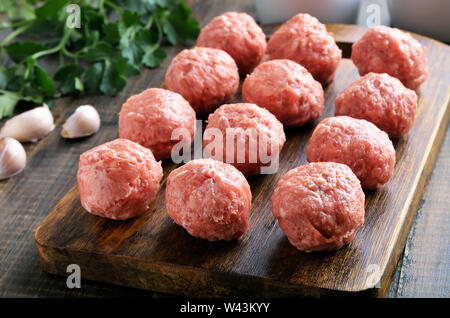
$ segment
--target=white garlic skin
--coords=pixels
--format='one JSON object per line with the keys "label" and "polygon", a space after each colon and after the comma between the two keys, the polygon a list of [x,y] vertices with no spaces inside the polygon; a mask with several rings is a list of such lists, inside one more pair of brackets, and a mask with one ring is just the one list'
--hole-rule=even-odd
{"label": "white garlic skin", "polygon": [[0,180],[2,180],[13,176],[21,172],[24,168],[26,164],[26,153],[21,143],[14,139],[9,137],[4,138],[0,139]]}
{"label": "white garlic skin", "polygon": [[99,115],[97,111],[93,106],[89,105],[82,105],[77,108],[73,114],[69,117],[65,123],[61,132],[61,136],[65,138],[76,138],[85,137],[93,134],[99,130],[100,124],[100,119]]}
{"label": "white garlic skin", "polygon": [[13,117],[7,121],[0,131],[0,138],[6,137],[10,137],[22,142],[27,142],[31,141],[34,142],[50,133],[55,128],[53,117],[47,105],[44,105],[22,113]]}

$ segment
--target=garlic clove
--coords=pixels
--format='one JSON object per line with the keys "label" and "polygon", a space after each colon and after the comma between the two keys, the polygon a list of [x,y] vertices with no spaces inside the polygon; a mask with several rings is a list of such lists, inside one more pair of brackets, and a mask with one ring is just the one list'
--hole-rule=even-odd
{"label": "garlic clove", "polygon": [[93,134],[99,130],[100,124],[100,119],[99,115],[97,111],[93,106],[89,105],[82,105],[77,108],[73,114],[69,117],[65,123],[61,132],[61,136],[65,138],[74,138],[85,137]]}
{"label": "garlic clove", "polygon": [[0,139],[0,180],[8,178],[17,174],[21,172],[24,168],[26,164],[26,154],[24,149],[21,143],[14,139],[9,137],[4,138]]}
{"label": "garlic clove", "polygon": [[0,131],[0,138],[7,137],[13,138],[21,142],[36,141],[51,132],[55,128],[53,117],[47,105],[44,105],[25,112],[15,116],[7,121]]}

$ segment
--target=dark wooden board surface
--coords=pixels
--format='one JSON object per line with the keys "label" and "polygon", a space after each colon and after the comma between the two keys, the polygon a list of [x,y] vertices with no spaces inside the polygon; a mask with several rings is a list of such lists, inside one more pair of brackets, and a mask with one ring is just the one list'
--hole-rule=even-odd
{"label": "dark wooden board surface", "polygon": [[416,218],[407,240],[404,253],[395,274],[387,297],[450,297],[450,237],[449,233],[450,219],[450,197],[449,193],[450,185],[450,130],[447,130],[446,137],[436,162],[436,166],[431,176],[424,195],[420,202]]}
{"label": "dark wooden board surface", "polygon": [[[253,295],[275,296],[288,295],[315,296],[342,293],[360,292],[383,296],[387,294],[393,272],[401,254],[427,178],[432,168],[447,127],[450,73],[450,64],[433,63],[440,59],[448,60],[450,53],[449,47],[422,37],[417,37],[426,48],[430,72],[428,80],[419,90],[419,109],[415,127],[408,136],[395,140],[397,163],[393,178],[383,189],[366,193],[366,223],[351,244],[334,253],[301,253],[290,245],[271,214],[270,197],[279,178],[290,169],[305,163],[305,147],[316,123],[287,131],[287,140],[280,157],[280,168],[276,174],[249,178],[253,196],[249,232],[241,240],[212,243],[192,237],[168,218],[164,204],[165,177],[177,166],[168,160],[164,162],[164,176],[161,189],[148,211],[138,218],[124,222],[111,221],[88,214],[81,206],[76,186],[69,191],[38,229],[35,236],[43,267],[48,273],[65,274],[67,265],[73,263],[80,265],[86,278],[116,284],[177,294],[202,296]],[[335,80],[325,88],[326,106],[322,118],[334,115],[333,103],[335,96],[358,77],[356,69],[344,51],[344,57],[337,71]],[[352,41],[365,30],[355,26],[329,26],[330,31],[336,30],[336,38],[339,43]]]}
{"label": "dark wooden board surface", "polygon": [[[21,175],[0,183],[0,296],[44,296],[121,297],[144,296],[151,297],[154,292],[127,288],[83,280],[81,289],[68,289],[65,284],[65,278],[46,274],[41,269],[33,239],[33,232],[47,214],[73,185],[75,181],[76,165],[79,154],[93,146],[116,137],[117,111],[128,95],[136,93],[148,87],[159,85],[169,61],[182,48],[171,48],[167,59],[160,68],[153,70],[144,70],[141,76],[132,79],[124,92],[115,99],[100,97],[93,99],[63,100],[58,102],[53,110],[57,123],[57,129],[38,143],[26,145],[29,165]],[[450,146],[448,135],[437,164],[436,173],[431,177],[430,186],[433,190],[427,190],[415,227],[422,231],[411,231],[406,248],[410,250],[403,263],[409,266],[399,268],[389,295],[393,297],[400,296],[443,295],[448,295],[448,206],[450,202],[445,190],[439,195],[441,188],[449,178],[450,156],[448,157]],[[78,105],[87,102],[95,103],[101,112],[103,126],[99,133],[89,138],[77,141],[62,140],[58,135],[62,121]],[[230,1],[192,1],[194,12],[201,24],[208,22],[212,17],[228,10],[246,11],[253,13],[252,0],[238,2]],[[434,240],[433,244],[418,235],[426,230],[434,236],[427,236]],[[441,288],[434,288],[432,281],[438,283]],[[440,79],[448,85],[448,77]],[[435,211],[439,211],[439,216],[434,216]],[[443,56],[441,63],[447,61]]]}

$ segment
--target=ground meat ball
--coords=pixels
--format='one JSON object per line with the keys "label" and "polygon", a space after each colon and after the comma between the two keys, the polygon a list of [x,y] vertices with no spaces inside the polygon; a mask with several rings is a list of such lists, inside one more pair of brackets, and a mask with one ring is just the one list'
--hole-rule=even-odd
{"label": "ground meat ball", "polygon": [[364,223],[364,203],[365,197],[358,179],[347,165],[331,162],[322,162],[320,163],[311,163],[291,170],[281,178],[271,199],[272,203],[272,210],[274,217],[278,219],[278,223],[292,245],[304,252],[327,250],[335,250],[352,241],[357,231]]}
{"label": "ground meat ball", "polygon": [[82,206],[90,213],[112,219],[123,220],[140,215],[147,209],[159,189],[162,176],[162,168],[160,162],[156,162],[151,150],[127,139],[117,139],[86,151],[80,157],[77,178],[79,192]]}
{"label": "ground meat ball", "polygon": [[270,59],[290,59],[304,66],[313,76],[318,81],[325,84],[333,80],[335,72],[341,58],[341,51],[336,44],[331,33],[327,32],[326,27],[315,18],[307,14],[297,14],[278,29],[268,41],[267,52],[270,55]]}
{"label": "ground meat ball", "polygon": [[138,143],[145,147],[150,148],[157,160],[170,158],[172,148],[180,139],[171,139],[172,133],[175,129],[182,128],[186,129],[190,134],[190,140],[184,140],[189,143],[193,139],[195,128],[195,112],[189,104],[181,95],[167,90],[156,88],[150,88],[139,94],[132,96],[126,101],[122,107],[119,118],[119,137],[128,139]]}
{"label": "ground meat ball", "polygon": [[366,32],[360,40],[353,44],[351,58],[361,75],[371,72],[380,73],[386,73],[399,79],[407,88],[414,89],[420,86],[425,80],[428,73],[426,63],[426,58],[424,50],[418,41],[414,39],[411,35],[398,29],[384,26],[377,26]]}
{"label": "ground meat ball", "polygon": [[266,39],[264,33],[251,16],[245,13],[228,12],[212,19],[200,32],[196,45],[203,47],[212,47],[224,50],[234,59],[239,69],[240,74],[244,75],[249,73],[261,62],[264,57],[266,48]]}
{"label": "ground meat ball", "polygon": [[165,76],[165,83],[167,88],[182,95],[191,105],[198,114],[208,113],[213,111],[220,105],[230,101],[238,90],[239,82],[239,76],[238,69],[235,62],[229,54],[222,50],[211,48],[196,47],[196,48],[181,51],[172,61]]}
{"label": "ground meat ball", "polygon": [[391,141],[386,133],[382,131],[373,124],[365,120],[356,119],[345,116],[338,116],[324,119],[315,129],[310,139],[307,149],[307,158],[309,162],[324,162],[329,161],[341,163],[348,165],[359,179],[364,189],[375,189],[387,183],[393,174],[395,162],[395,151]]}
{"label": "ground meat ball", "polygon": [[[254,104],[244,103],[228,104],[220,106],[208,119],[208,126],[205,128],[203,146],[206,147],[212,142],[216,143],[217,140],[208,136],[208,133],[212,133],[214,129],[218,130],[223,144],[222,156],[214,151],[211,154],[214,159],[232,164],[246,176],[251,176],[261,173],[261,167],[273,164],[271,160],[269,163],[264,159],[270,159],[269,157],[273,155],[278,161],[278,156],[286,140],[282,124],[269,111]],[[227,146],[227,134],[230,141],[234,140],[228,148]],[[227,154],[230,151],[234,151],[234,153]],[[237,137],[231,138],[232,134]],[[244,153],[244,157],[239,155]],[[260,155],[263,154],[264,158]]]}
{"label": "ground meat ball", "polygon": [[336,97],[335,102],[335,115],[346,115],[356,118],[368,120],[387,133],[392,138],[399,137],[408,133],[411,129],[414,123],[417,109],[417,96],[415,92],[407,88],[397,79],[386,74],[368,73],[353,83]]}
{"label": "ground meat ball", "polygon": [[231,240],[241,237],[248,229],[248,217],[251,205],[251,193],[249,185],[243,175],[231,165],[219,162],[212,159],[193,160],[171,172],[167,180],[167,185],[165,194],[166,208],[169,215],[177,224],[185,228],[191,235],[212,241],[221,240]]}
{"label": "ground meat ball", "polygon": [[323,89],[320,83],[314,80],[311,74],[302,66],[290,60],[285,59],[281,60],[274,60],[266,62],[258,66],[251,75],[245,79],[242,89],[243,100],[247,103],[254,103],[261,107],[264,107],[277,117],[285,126],[299,126],[320,117],[324,108],[324,94]]}

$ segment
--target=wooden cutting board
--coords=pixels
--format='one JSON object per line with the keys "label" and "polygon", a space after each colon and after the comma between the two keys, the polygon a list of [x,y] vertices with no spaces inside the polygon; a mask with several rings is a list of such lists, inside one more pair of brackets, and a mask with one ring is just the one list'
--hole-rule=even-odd
{"label": "wooden cutting board", "polygon": [[[164,194],[166,177],[177,166],[169,161],[163,161],[164,174],[161,189],[149,209],[140,217],[126,221],[113,221],[90,215],[81,207],[77,186],[72,188],[36,230],[35,237],[42,265],[46,272],[65,276],[68,264],[78,264],[81,269],[81,278],[187,296],[292,296],[351,295],[356,293],[373,296],[385,296],[421,199],[428,177],[431,172],[449,120],[450,47],[439,42],[418,35],[414,35],[426,48],[430,76],[418,91],[419,103],[416,124],[408,136],[394,140],[397,162],[393,177],[383,189],[366,193],[366,223],[358,232],[353,242],[336,252],[302,253],[290,245],[271,213],[270,197],[279,179],[290,169],[306,163],[305,147],[314,128],[319,121],[302,127],[286,130],[287,140],[280,157],[280,169],[276,174],[257,176],[249,179],[253,197],[252,208],[249,220],[250,229],[241,239],[230,242],[210,242],[190,236],[184,229],[174,224],[165,211]],[[365,32],[364,28],[346,25],[327,25],[344,53],[334,81],[325,88],[326,105],[321,119],[334,115],[334,98],[359,76],[349,57],[352,44]],[[275,27],[264,27],[269,36]]]}

